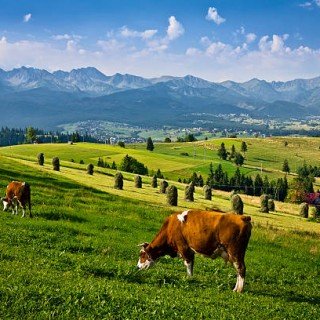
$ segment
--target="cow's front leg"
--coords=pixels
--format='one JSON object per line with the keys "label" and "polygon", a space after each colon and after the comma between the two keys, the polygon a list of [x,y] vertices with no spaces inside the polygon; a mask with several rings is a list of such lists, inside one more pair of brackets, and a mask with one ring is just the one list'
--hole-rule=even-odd
{"label": "cow's front leg", "polygon": [[184,260],[184,264],[187,268],[187,272],[188,276],[192,276],[193,274],[194,259],[190,261],[186,260]]}
{"label": "cow's front leg", "polygon": [[243,292],[244,285],[245,279],[246,268],[244,262],[242,263],[234,262],[234,267],[236,268],[237,272],[237,281],[235,286],[233,290],[233,291],[241,293],[242,292]]}
{"label": "cow's front leg", "polygon": [[193,275],[194,257],[194,252],[189,248],[187,247],[183,249],[181,253],[181,257],[183,258],[184,262],[184,264],[187,268],[187,272],[188,276],[192,276]]}
{"label": "cow's front leg", "polygon": [[22,218],[25,217],[25,208],[22,208]]}

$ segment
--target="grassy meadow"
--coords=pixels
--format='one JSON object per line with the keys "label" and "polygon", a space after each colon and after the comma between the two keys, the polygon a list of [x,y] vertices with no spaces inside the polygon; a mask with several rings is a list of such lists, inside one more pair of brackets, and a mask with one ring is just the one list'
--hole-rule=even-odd
{"label": "grassy meadow", "polygon": [[[124,191],[113,189],[113,170],[95,167],[94,176],[86,175],[85,168],[88,163],[96,164],[97,159],[102,156],[109,162],[121,159],[127,152],[154,170],[159,168],[169,177],[207,167],[210,162],[218,163],[215,148],[220,145],[221,140],[207,141],[205,156],[193,156],[193,150],[203,150],[202,142],[197,142],[195,147],[191,144],[157,144],[153,153],[147,152],[142,145],[123,148],[82,143],[73,145],[24,145],[0,149],[0,188],[3,194],[7,183],[13,179],[27,181],[31,184],[34,219],[24,218],[3,211],[0,216],[0,318],[6,319],[168,319],[283,319],[320,318],[320,247],[319,242],[320,224],[300,218],[297,214],[298,206],[291,204],[276,203],[277,212],[268,214],[259,213],[258,199],[244,195],[245,213],[251,215],[254,226],[246,257],[247,269],[245,294],[231,292],[236,280],[235,270],[220,259],[214,261],[200,256],[196,257],[194,278],[188,278],[182,260],[163,257],[151,270],[139,271],[135,268],[139,252],[138,243],[151,240],[159,229],[165,217],[176,208],[166,206],[166,197],[150,187],[150,177],[143,177],[143,189],[135,189],[133,183],[133,175],[125,174]],[[247,153],[248,165],[259,168],[262,156],[265,160],[265,168],[277,177],[278,164],[282,165],[282,153],[294,166],[295,153],[309,145],[309,152],[302,153],[308,163],[317,164],[317,145],[320,141],[315,139],[303,145],[290,138],[286,153],[281,151],[273,158],[271,146],[261,143],[266,141],[252,140]],[[196,191],[194,204],[183,200],[184,185],[172,181],[179,189],[179,209],[194,207],[230,210],[229,194],[216,191],[212,201],[205,200],[199,187]],[[53,155],[62,159],[60,172],[53,172],[51,162]],[[36,164],[36,157],[39,152],[44,152],[46,161],[43,168]],[[279,148],[284,142],[279,138],[273,143]],[[189,152],[189,157],[182,157],[180,152]],[[234,165],[226,163],[232,171]],[[79,165],[81,159],[86,165]]]}

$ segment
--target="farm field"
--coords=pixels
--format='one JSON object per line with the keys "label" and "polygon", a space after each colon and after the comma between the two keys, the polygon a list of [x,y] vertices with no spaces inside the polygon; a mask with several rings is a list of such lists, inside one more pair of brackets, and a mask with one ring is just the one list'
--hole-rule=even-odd
{"label": "farm field", "polygon": [[[150,178],[143,177],[144,184],[142,190],[134,189],[132,174],[125,174],[124,191],[113,189],[113,170],[97,168],[93,176],[88,176],[85,171],[86,164],[102,155],[111,159],[116,155],[120,158],[119,151],[144,159],[145,150],[139,145],[132,149],[88,144],[71,145],[37,145],[0,148],[0,187],[3,193],[8,182],[14,179],[27,181],[31,184],[34,219],[23,218],[4,212],[0,214],[0,318],[45,319],[49,318],[78,319],[184,319],[188,318],[201,319],[223,319],[284,319],[319,318],[320,293],[320,247],[319,243],[320,227],[318,223],[305,220],[297,216],[297,205],[275,203],[279,211],[266,215],[259,212],[256,198],[244,196],[245,213],[251,215],[253,222],[253,231],[246,256],[247,270],[245,294],[232,293],[236,278],[234,268],[225,265],[221,259],[213,261],[200,256],[196,257],[194,278],[188,278],[183,263],[179,259],[163,258],[151,269],[146,271],[135,271],[139,250],[136,244],[151,240],[159,229],[164,218],[176,208],[166,206],[165,197],[149,186]],[[194,203],[182,201],[184,185],[172,181],[179,189],[179,209],[194,207],[229,209],[229,194],[215,191],[212,202],[203,199],[202,192],[198,187]],[[152,160],[155,166],[163,163],[169,172],[171,162],[178,164],[182,157],[174,154],[177,150],[161,145],[164,149],[162,157],[156,162],[156,152],[150,154],[151,159],[142,160],[150,169]],[[58,156],[62,159],[60,172],[54,172],[50,163],[53,156]],[[36,164],[36,155],[40,152],[45,152],[46,162],[43,168]],[[190,157],[180,166],[195,166],[197,160]],[[85,165],[69,162],[72,157],[77,163],[83,158]],[[276,165],[267,163],[271,170]]]}
{"label": "farm field", "polygon": [[151,173],[160,169],[167,179],[176,180],[189,177],[195,172],[202,175],[206,180],[209,170],[209,166],[212,162],[215,169],[220,162],[224,171],[228,172],[229,176],[233,175],[237,167],[231,161],[221,161],[217,155],[217,151],[223,141],[226,145],[226,149],[230,151],[233,144],[239,152],[242,140],[246,142],[248,149],[245,155],[246,159],[244,165],[240,170],[245,174],[256,175],[256,174],[267,175],[269,180],[285,176],[281,170],[284,160],[287,159],[292,173],[288,175],[289,181],[293,176],[297,168],[305,163],[312,165],[319,165],[318,161],[320,153],[320,138],[282,137],[278,138],[256,138],[240,139],[222,138],[191,143],[155,143],[155,148],[153,152],[146,151],[146,144],[129,144],[124,148],[109,145],[84,143],[78,143],[73,145],[63,144],[23,145],[12,147],[5,147],[0,149],[0,154],[33,160],[39,152],[44,152],[47,163],[51,163],[52,157],[59,156],[60,160],[69,161],[73,160],[78,164],[82,159],[85,164],[84,169],[89,162],[95,165],[100,157],[110,164],[114,161],[118,164],[127,153],[146,165]]}

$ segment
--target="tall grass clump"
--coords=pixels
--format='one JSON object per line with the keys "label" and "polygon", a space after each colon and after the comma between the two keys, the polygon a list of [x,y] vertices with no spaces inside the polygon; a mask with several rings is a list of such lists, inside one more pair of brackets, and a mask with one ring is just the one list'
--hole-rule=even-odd
{"label": "tall grass clump", "polygon": [[53,170],[56,171],[60,171],[60,161],[58,157],[54,157],[52,160]]}
{"label": "tall grass clump", "polygon": [[43,166],[44,164],[44,153],[39,153],[37,157],[38,163],[39,165]]}
{"label": "tall grass clump", "polygon": [[243,202],[241,198],[238,194],[233,194],[231,198],[231,201],[232,211],[237,214],[242,215],[243,213],[243,206],[244,208]]}
{"label": "tall grass clump", "polygon": [[210,186],[206,185],[203,187],[204,197],[207,200],[212,200],[212,190]]}
{"label": "tall grass clump", "polygon": [[260,196],[260,212],[266,213],[270,213],[269,212],[268,202],[269,198],[267,194],[264,194]]}
{"label": "tall grass clump", "polygon": [[116,189],[123,190],[123,176],[121,172],[117,172],[115,175],[114,180],[114,188]]}
{"label": "tall grass clump", "polygon": [[167,203],[172,206],[177,206],[178,202],[178,191],[176,186],[172,185],[167,188]]}
{"label": "tall grass clump", "polygon": [[134,178],[134,183],[136,188],[142,188],[142,179],[140,175],[136,175]]}
{"label": "tall grass clump", "polygon": [[168,182],[166,180],[162,180],[160,184],[160,193],[165,194],[168,187]]}

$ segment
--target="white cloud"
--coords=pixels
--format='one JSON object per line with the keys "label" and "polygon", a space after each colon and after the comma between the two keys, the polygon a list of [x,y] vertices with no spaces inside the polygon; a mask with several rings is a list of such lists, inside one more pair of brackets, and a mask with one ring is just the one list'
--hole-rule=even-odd
{"label": "white cloud", "polygon": [[226,21],[226,19],[222,17],[218,14],[217,9],[213,7],[209,7],[208,12],[206,18],[206,19],[210,21],[214,21],[217,25],[219,25],[224,22]]}
{"label": "white cloud", "polygon": [[181,76],[191,74],[213,81],[221,81],[229,79],[237,81],[245,81],[255,77],[268,80],[288,80],[296,78],[311,78],[317,76],[320,69],[320,49],[313,49],[306,46],[291,47],[286,43],[288,35],[276,35],[261,37],[258,42],[258,46],[248,46],[246,42],[236,46],[220,41],[214,41],[204,36],[199,44],[199,48],[191,47],[180,54],[174,54],[169,51],[170,41],[165,37],[146,41],[145,47],[141,49],[132,47],[122,38],[114,38],[97,41],[95,46],[87,47],[82,46],[74,39],[67,39],[64,46],[54,40],[46,41],[23,40],[19,41],[11,41],[6,37],[0,35],[0,67],[6,70],[25,65],[46,69],[50,71],[60,69],[67,70],[87,66],[93,66],[107,74],[112,74],[117,72],[134,74],[149,77],[160,76],[166,74]]}
{"label": "white cloud", "polygon": [[25,15],[24,14],[23,21],[24,22],[26,23],[29,22],[32,16],[32,15],[33,14],[29,13]]}
{"label": "white cloud", "polygon": [[314,2],[319,8],[320,6],[320,0],[314,0]]}
{"label": "white cloud", "polygon": [[172,15],[169,19],[169,25],[167,29],[167,37],[170,41],[178,38],[182,35],[184,34],[184,29],[181,23],[177,21],[175,17],[173,16]]}
{"label": "white cloud", "polygon": [[52,39],[57,40],[71,40],[72,38],[72,36],[68,34],[64,34],[62,35],[54,35],[53,34]]}
{"label": "white cloud", "polygon": [[260,39],[259,43],[259,47],[260,51],[265,52],[269,51],[274,53],[277,52],[289,51],[291,49],[287,47],[286,47],[284,43],[288,38],[290,36],[287,34],[285,34],[281,36],[277,35],[273,35],[272,38],[272,40],[269,40],[269,36],[264,36]]}
{"label": "white cloud", "polygon": [[128,38],[132,37],[135,38],[141,38],[145,40],[152,38],[152,37],[159,31],[154,29],[146,30],[141,32],[133,30],[130,29],[125,26],[124,26],[120,29],[120,33],[123,37]]}
{"label": "white cloud", "polygon": [[246,43],[249,44],[255,41],[257,36],[255,36],[257,35],[253,33],[249,33],[247,34],[246,35]]}

